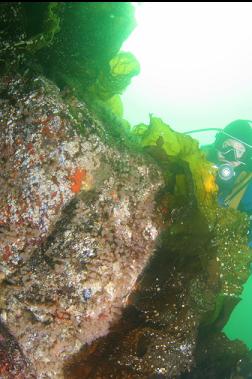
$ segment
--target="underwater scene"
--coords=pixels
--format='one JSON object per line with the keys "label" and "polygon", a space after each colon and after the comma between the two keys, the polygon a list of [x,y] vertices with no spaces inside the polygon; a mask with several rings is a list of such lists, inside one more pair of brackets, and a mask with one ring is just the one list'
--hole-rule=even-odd
{"label": "underwater scene", "polygon": [[[0,379],[252,379],[252,123],[251,106],[252,74],[245,74],[251,63],[242,56],[245,41],[251,42],[249,31],[252,4],[224,3],[193,3],[69,2],[0,2]],[[225,61],[229,55],[234,56],[234,66]],[[216,85],[221,81],[223,90]]]}

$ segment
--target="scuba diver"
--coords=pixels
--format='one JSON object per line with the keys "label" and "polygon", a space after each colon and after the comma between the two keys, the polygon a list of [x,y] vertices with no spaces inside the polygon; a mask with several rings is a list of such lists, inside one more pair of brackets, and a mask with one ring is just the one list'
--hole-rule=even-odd
{"label": "scuba diver", "polygon": [[202,149],[205,153],[207,159],[215,164],[218,169],[216,181],[219,188],[218,200],[220,205],[226,207],[230,207],[239,210],[248,214],[251,219],[248,240],[249,238],[248,245],[252,248],[252,121],[246,120],[236,120],[227,125],[224,129],[219,131],[216,135],[214,144],[203,146]]}
{"label": "scuba diver", "polygon": [[[252,248],[252,121],[248,120],[236,120],[227,125],[224,129],[219,130],[215,137],[214,143],[210,145],[201,146],[202,151],[204,151],[207,159],[215,165],[217,169],[216,181],[219,188],[218,197],[219,204],[224,207],[230,207],[246,213],[250,218],[250,224],[248,232],[248,245]],[[236,366],[232,371],[230,379],[252,379],[252,350],[250,350],[247,355],[237,362]],[[252,265],[250,265],[250,270],[252,274]]]}

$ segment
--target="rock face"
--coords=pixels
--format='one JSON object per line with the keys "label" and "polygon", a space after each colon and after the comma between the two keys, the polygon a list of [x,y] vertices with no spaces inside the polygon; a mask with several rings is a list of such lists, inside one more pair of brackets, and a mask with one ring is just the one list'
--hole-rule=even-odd
{"label": "rock face", "polygon": [[[81,346],[107,333],[111,323],[118,319],[139,274],[153,252],[156,238],[161,229],[161,217],[155,211],[155,195],[164,183],[158,168],[150,159],[120,144],[112,144],[101,124],[90,116],[84,104],[71,99],[71,107],[75,107],[77,119],[72,116],[57,87],[42,77],[30,78],[19,77],[13,78],[3,77],[1,83],[1,160],[2,164],[0,212],[1,228],[1,277],[3,281],[1,293],[1,316],[10,331],[16,338],[25,356],[30,360],[36,371],[38,378],[60,378],[64,359],[79,350]],[[81,121],[84,135],[78,135],[73,128]]]}
{"label": "rock face", "polygon": [[65,368],[65,377],[73,379],[82,378],[88,378],[92,379],[99,378],[116,378],[144,379],[153,378],[175,378],[185,371],[190,370],[195,364],[194,354],[196,346],[199,322],[199,312],[192,307],[192,301],[189,290],[184,288],[188,283],[188,278],[180,273],[176,273],[174,267],[170,267],[167,259],[156,256],[148,270],[146,278],[142,284],[143,288],[135,294],[131,300],[132,304],[128,307],[119,323],[113,327],[113,331],[106,339],[102,338],[87,349],[81,352],[68,363]]}
{"label": "rock face", "polygon": [[0,372],[1,378],[13,379],[14,378],[24,379],[28,378],[35,379],[36,375],[32,366],[23,353],[15,339],[4,326],[0,323]]}

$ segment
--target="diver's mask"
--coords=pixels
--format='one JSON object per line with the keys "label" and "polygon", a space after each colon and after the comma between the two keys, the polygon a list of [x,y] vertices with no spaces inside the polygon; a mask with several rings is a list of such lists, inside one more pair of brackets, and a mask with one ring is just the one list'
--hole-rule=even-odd
{"label": "diver's mask", "polygon": [[243,164],[245,163],[241,160],[244,155],[246,151],[246,149],[243,144],[242,146],[240,143],[240,147],[239,149],[235,147],[228,145],[224,145],[220,150],[220,154],[224,157],[225,161],[233,162],[237,162],[239,164]]}

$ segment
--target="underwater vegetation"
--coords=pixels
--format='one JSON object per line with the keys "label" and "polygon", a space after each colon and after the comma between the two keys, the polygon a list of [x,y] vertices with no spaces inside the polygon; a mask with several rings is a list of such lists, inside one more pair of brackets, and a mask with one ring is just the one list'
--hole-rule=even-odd
{"label": "underwater vegetation", "polygon": [[78,379],[147,379],[162,378],[199,379],[204,378],[229,379],[238,372],[238,366],[249,367],[252,359],[243,343],[229,341],[221,331],[237,302],[249,273],[250,254],[247,245],[247,216],[235,210],[218,208],[216,197],[215,171],[193,138],[176,132],[159,118],[151,115],[149,124],[131,125],[124,119],[120,95],[130,83],[132,77],[140,72],[140,65],[131,53],[119,51],[121,46],[135,26],[133,6],[129,2],[30,3],[0,3],[0,305],[0,376],[4,379]]}
{"label": "underwater vegetation", "polygon": [[68,3],[47,2],[25,3],[20,2],[14,5],[7,3],[1,3],[1,14],[0,27],[2,31],[0,41],[1,58],[0,63],[4,71],[19,67],[28,68],[41,71],[61,87],[69,86],[73,92],[84,98],[91,92],[93,96],[106,100],[119,93],[129,84],[131,77],[139,73],[139,64],[131,53],[124,53],[119,51],[123,41],[127,38],[135,26],[134,9],[130,3],[126,2],[111,3],[107,2],[95,3],[86,2]]}

